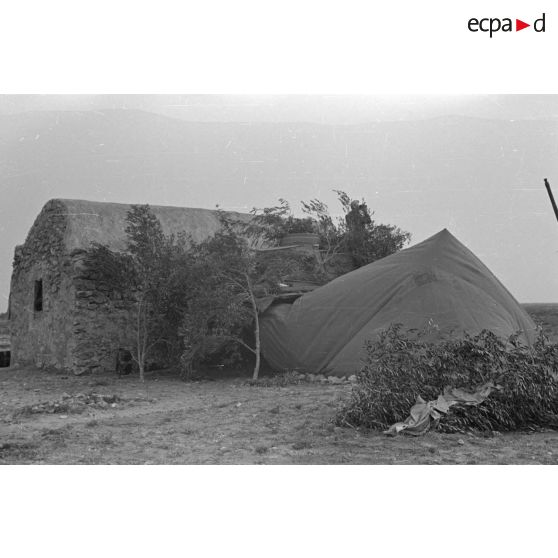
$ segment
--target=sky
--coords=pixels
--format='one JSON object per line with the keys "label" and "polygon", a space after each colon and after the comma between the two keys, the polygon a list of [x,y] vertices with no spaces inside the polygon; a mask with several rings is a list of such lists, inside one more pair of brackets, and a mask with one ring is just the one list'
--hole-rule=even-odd
{"label": "sky", "polygon": [[146,95],[142,94],[124,95],[105,94],[87,95],[0,95],[0,114],[15,114],[27,111],[44,110],[76,110],[137,109],[191,121],[210,121],[219,122],[242,121],[275,122],[312,122],[334,124],[354,124],[375,121],[408,120],[448,115],[459,115],[484,118],[527,119],[558,117],[558,95],[407,95],[403,94],[385,95],[237,95],[230,94],[198,95]]}
{"label": "sky", "polygon": [[[0,311],[7,307],[11,261],[15,245],[22,243],[37,214],[48,199],[60,197],[159,205],[172,205],[243,210],[274,205],[279,197],[285,197],[296,207],[299,201],[319,197],[338,213],[333,188],[346,189],[354,198],[365,198],[380,222],[394,223],[413,233],[412,245],[447,227],[458,239],[475,252],[521,302],[558,302],[558,277],[554,272],[558,257],[557,226],[542,182],[543,176],[558,185],[557,133],[558,95],[86,95],[4,95],[0,97],[0,118],[4,118],[4,132],[0,132],[0,174],[9,197],[0,209],[0,256],[5,263],[0,269]],[[172,131],[189,122],[214,123],[214,136],[199,132]],[[131,118],[104,129],[103,111],[118,109]],[[247,140],[240,139],[241,132],[218,123],[252,124]],[[113,152],[104,159],[99,153],[111,143]],[[142,136],[126,131],[135,121]],[[72,115],[70,120],[43,111]],[[49,117],[60,130],[53,135]],[[284,140],[274,141],[277,133],[286,135]],[[144,118],[154,113],[163,119]],[[265,122],[275,126],[266,131]],[[315,128],[296,124],[320,125]]]}

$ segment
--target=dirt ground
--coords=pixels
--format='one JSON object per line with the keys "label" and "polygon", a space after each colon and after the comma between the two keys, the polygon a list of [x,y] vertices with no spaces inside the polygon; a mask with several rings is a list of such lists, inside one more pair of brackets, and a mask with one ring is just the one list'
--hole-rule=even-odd
{"label": "dirt ground", "polygon": [[492,437],[430,433],[420,438],[404,437],[388,438],[379,433],[332,426],[331,420],[340,401],[349,395],[351,385],[325,385],[306,383],[266,387],[249,385],[246,377],[223,377],[219,379],[187,383],[168,373],[152,373],[143,385],[134,377],[118,377],[114,375],[81,377],[34,370],[0,369],[0,464],[558,464],[558,433],[553,431],[496,435]]}

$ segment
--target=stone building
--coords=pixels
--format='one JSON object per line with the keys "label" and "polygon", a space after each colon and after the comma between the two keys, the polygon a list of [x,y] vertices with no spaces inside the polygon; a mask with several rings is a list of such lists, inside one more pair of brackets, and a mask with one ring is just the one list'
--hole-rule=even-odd
{"label": "stone building", "polygon": [[9,325],[7,320],[0,318],[0,367],[6,367],[10,366],[10,359],[11,347],[9,331]]}
{"label": "stone building", "polygon": [[[83,262],[86,251],[92,242],[97,242],[119,251],[125,250],[125,221],[129,205],[124,204],[55,199],[46,203],[33,225],[24,244],[16,247],[14,257],[9,308],[9,317],[11,332],[11,365],[30,365],[63,369],[79,374],[98,369],[114,370],[118,351],[129,336],[129,311],[126,302],[103,289],[87,274]],[[153,211],[160,221],[166,234],[184,231],[199,241],[217,231],[220,224],[215,210],[152,206]]]}

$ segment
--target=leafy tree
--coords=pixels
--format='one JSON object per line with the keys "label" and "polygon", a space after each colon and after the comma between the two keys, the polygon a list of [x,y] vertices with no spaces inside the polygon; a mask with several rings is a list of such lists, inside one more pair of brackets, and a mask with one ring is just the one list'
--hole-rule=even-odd
{"label": "leafy tree", "polygon": [[279,205],[260,209],[254,208],[251,213],[253,217],[249,224],[244,226],[244,232],[249,238],[262,240],[277,245],[287,233],[302,232],[316,233],[319,237],[320,257],[322,273],[330,276],[337,273],[335,263],[340,254],[348,254],[352,261],[353,266],[357,268],[397,252],[409,242],[411,235],[394,225],[377,223],[373,219],[373,214],[364,200],[353,200],[345,191],[335,190],[344,215],[336,220],[331,216],[327,205],[316,198],[306,202],[301,202],[301,208],[305,217],[297,217],[293,215],[289,203],[283,199],[279,199]]}
{"label": "leafy tree", "polygon": [[352,200],[344,191],[336,191],[345,214],[344,219],[344,226],[341,226],[343,241],[357,268],[399,251],[411,238],[410,233],[404,231],[393,225],[378,224],[372,219],[372,215],[365,201]]}
{"label": "leafy tree", "polygon": [[[254,233],[256,229],[247,225],[243,230],[238,223],[221,211],[221,228],[216,234],[202,242],[192,245],[192,253],[194,258],[193,271],[196,277],[194,292],[188,303],[183,319],[181,331],[184,341],[184,350],[182,361],[187,374],[191,373],[197,361],[203,358],[207,351],[229,342],[240,345],[255,356],[253,379],[257,381],[261,360],[261,351],[259,317],[259,299],[278,292],[281,283],[294,274],[313,273],[316,262],[312,255],[291,253],[284,251],[259,251],[251,246],[246,230]],[[252,329],[253,344],[245,340],[245,331]]]}
{"label": "leafy tree", "polygon": [[331,216],[327,205],[323,202],[314,198],[308,202],[301,202],[303,213],[307,215],[315,224],[315,231],[319,236],[319,245],[322,265],[325,273],[326,266],[330,264],[339,254],[343,253],[346,249],[344,238],[344,230],[342,221],[336,224]]}
{"label": "leafy tree", "polygon": [[351,256],[353,264],[357,268],[392,254],[400,250],[410,241],[411,235],[395,226],[377,223],[372,218],[373,214],[364,200],[360,201],[351,199],[348,194],[340,190],[335,190],[336,194],[344,212],[344,216],[336,221],[331,217],[327,205],[319,200],[315,199],[302,203],[302,211],[315,222],[317,231],[320,237],[320,248],[324,264],[330,263],[338,254],[347,253]]}
{"label": "leafy tree", "polygon": [[190,257],[186,237],[165,236],[160,223],[148,205],[133,205],[129,211],[126,220],[127,248],[126,252],[116,252],[101,244],[94,244],[86,256],[86,266],[95,272],[98,278],[129,301],[133,315],[133,337],[130,341],[132,358],[138,365],[140,378],[143,382],[147,359],[155,347],[165,345],[168,351],[177,351],[179,343],[178,330],[182,315],[181,309],[186,305],[189,292],[185,287],[190,280]]}
{"label": "leafy tree", "polygon": [[234,223],[239,226],[243,234],[249,238],[263,240],[277,245],[281,239],[287,234],[292,233],[314,233],[318,232],[314,218],[309,216],[304,218],[296,217],[292,214],[290,204],[285,199],[279,199],[279,205],[261,209],[253,208],[251,212],[252,217],[249,223],[241,224],[238,221]]}

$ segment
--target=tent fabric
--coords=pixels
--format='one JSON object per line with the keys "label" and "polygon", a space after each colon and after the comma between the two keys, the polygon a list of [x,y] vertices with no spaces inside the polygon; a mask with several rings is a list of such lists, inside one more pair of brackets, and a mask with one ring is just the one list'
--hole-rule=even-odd
{"label": "tent fabric", "polygon": [[262,351],[267,362],[276,370],[293,370],[340,375],[351,375],[360,369],[366,341],[377,338],[378,333],[393,324],[400,323],[404,329],[428,329],[435,338],[450,335],[462,336],[464,332],[474,335],[487,328],[503,339],[519,331],[524,342],[531,343],[537,327],[510,293],[480,260],[445,229],[421,243],[346,274],[299,298],[292,304],[279,304],[269,307],[260,320]]}
{"label": "tent fabric", "polygon": [[437,425],[442,416],[448,413],[451,407],[456,406],[463,408],[480,405],[490,395],[492,391],[502,389],[491,381],[478,387],[474,392],[470,392],[461,388],[457,388],[445,387],[443,394],[439,395],[436,401],[425,402],[423,398],[419,395],[414,406],[411,408],[409,417],[405,421],[393,424],[384,434],[391,436],[395,436],[402,432],[412,435],[417,436],[423,435]]}

